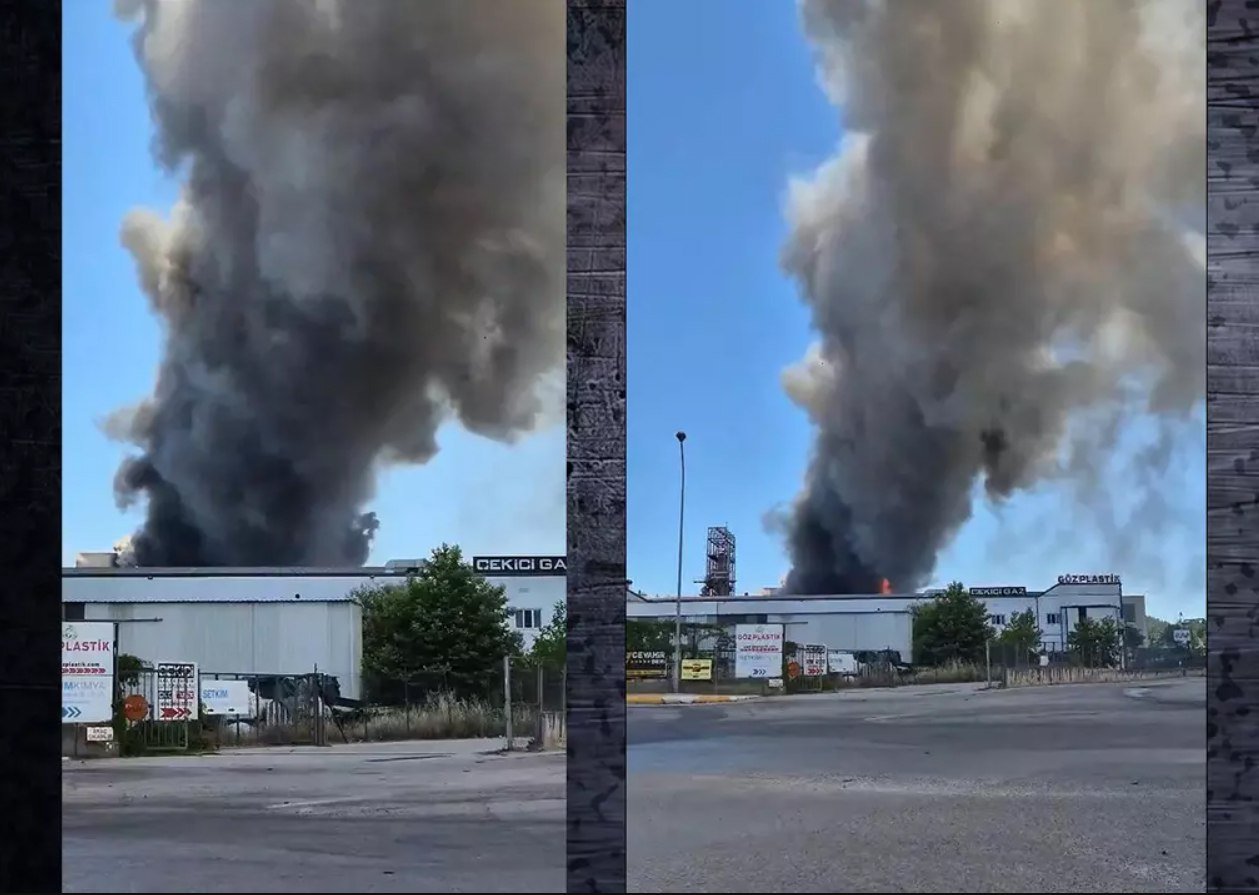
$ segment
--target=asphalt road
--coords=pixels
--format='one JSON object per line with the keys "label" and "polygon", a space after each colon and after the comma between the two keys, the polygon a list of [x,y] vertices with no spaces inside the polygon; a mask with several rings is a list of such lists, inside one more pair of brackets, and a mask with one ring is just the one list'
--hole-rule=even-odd
{"label": "asphalt road", "polygon": [[249,749],[212,756],[66,762],[63,778],[63,892],[563,892],[565,884],[565,762],[563,754],[485,754],[501,740],[336,747],[325,749]]}
{"label": "asphalt road", "polygon": [[629,892],[1183,892],[1204,890],[1205,680],[1199,677],[1132,685],[1095,684],[984,692],[972,686],[942,686],[781,698],[724,705],[632,707],[629,712],[628,863]]}

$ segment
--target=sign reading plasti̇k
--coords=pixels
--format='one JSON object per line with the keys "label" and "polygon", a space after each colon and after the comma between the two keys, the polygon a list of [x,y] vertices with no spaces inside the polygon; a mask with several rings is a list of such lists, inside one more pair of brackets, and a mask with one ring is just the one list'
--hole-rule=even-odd
{"label": "sign reading plasti\u0307k", "polygon": [[783,625],[779,624],[760,624],[756,625],[735,625],[735,672],[737,678],[762,678],[767,679],[781,676],[782,672],[784,641]]}
{"label": "sign reading plasti\u0307k", "polygon": [[62,657],[61,670],[62,692],[62,723],[98,723],[112,721],[112,712],[115,664],[114,657],[115,625],[111,622],[67,622],[62,624]]}

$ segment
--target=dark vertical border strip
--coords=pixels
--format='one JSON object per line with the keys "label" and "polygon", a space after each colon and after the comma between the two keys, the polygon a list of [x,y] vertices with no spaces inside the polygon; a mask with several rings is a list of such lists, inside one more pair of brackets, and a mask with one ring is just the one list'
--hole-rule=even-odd
{"label": "dark vertical border strip", "polygon": [[1259,4],[1251,0],[1215,0],[1208,4],[1207,65],[1207,216],[1208,220],[1207,329],[1207,527],[1208,679],[1207,712],[1207,892],[1259,892],[1259,766],[1259,624],[1259,374],[1259,190],[1259,33]]}
{"label": "dark vertical border strip", "polygon": [[626,285],[626,0],[568,0],[567,187],[567,528],[568,580],[567,775],[567,892],[626,892],[625,711],[624,673],[626,569],[625,538],[626,476],[625,381]]}
{"label": "dark vertical border strip", "polygon": [[59,3],[43,0],[0,4],[0,205],[0,316],[0,363],[5,368],[0,383],[0,490],[4,508],[0,515],[0,566],[4,571],[4,590],[0,602],[0,845],[0,892],[56,893],[61,891],[60,744],[59,716],[61,385],[60,368],[61,60]]}

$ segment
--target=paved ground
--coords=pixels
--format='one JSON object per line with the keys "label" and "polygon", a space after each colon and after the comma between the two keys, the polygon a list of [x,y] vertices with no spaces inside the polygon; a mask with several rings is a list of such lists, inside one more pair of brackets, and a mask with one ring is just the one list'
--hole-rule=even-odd
{"label": "paved ground", "polygon": [[628,856],[630,892],[1184,892],[1204,890],[1205,681],[1201,677],[1137,684],[1093,684],[1000,691],[957,685],[769,699],[750,703],[630,708],[629,718]]}
{"label": "paved ground", "polygon": [[565,883],[564,755],[486,754],[502,740],[341,746],[324,749],[248,749],[214,756],[66,762],[63,780],[63,892],[563,892]]}

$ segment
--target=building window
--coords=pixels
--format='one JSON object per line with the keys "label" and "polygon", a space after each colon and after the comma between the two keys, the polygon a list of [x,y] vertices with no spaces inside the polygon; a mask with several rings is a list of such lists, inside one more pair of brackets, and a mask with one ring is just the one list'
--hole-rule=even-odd
{"label": "building window", "polygon": [[515,619],[515,626],[520,629],[534,629],[542,627],[541,615],[541,611],[537,609],[519,609],[514,611]]}
{"label": "building window", "polygon": [[85,604],[81,602],[68,602],[63,604],[63,621],[85,621]]}
{"label": "building window", "polygon": [[990,615],[990,623],[995,626],[1004,626],[1006,621],[1005,615],[1001,614]]}
{"label": "building window", "polygon": [[1122,605],[1122,615],[1124,623],[1135,624],[1135,606],[1131,603]]}
{"label": "building window", "polygon": [[1061,615],[1058,613],[1047,613],[1046,618],[1046,623],[1049,625],[1054,625],[1056,626],[1061,624]]}

